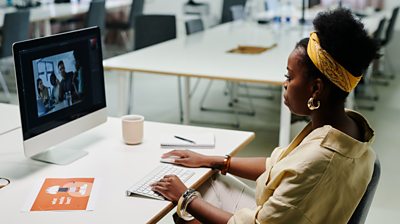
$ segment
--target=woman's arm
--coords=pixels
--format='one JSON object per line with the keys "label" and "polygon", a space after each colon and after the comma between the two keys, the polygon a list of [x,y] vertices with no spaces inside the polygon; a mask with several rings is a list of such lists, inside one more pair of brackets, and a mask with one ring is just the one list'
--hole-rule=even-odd
{"label": "woman's arm", "polygon": [[[224,161],[225,157],[221,156],[208,156],[197,153],[187,150],[174,150],[167,153],[162,156],[164,158],[172,156],[177,156],[174,163],[188,167],[206,167],[219,169],[223,169],[225,164]],[[262,157],[256,157],[240,158],[232,157],[230,162],[230,166],[228,172],[234,175],[251,180],[255,180],[264,172],[266,168],[265,166],[266,158]]]}
{"label": "woman's arm", "polygon": [[201,198],[196,198],[187,206],[187,211],[192,215],[199,221],[202,223],[217,223],[215,224],[223,223],[227,223],[232,216],[232,214],[216,207],[215,207]]}
{"label": "woman's arm", "polygon": [[266,166],[266,158],[264,157],[252,157],[244,158],[236,157],[232,157],[231,159],[230,166],[228,172],[236,176],[252,180],[256,180],[261,174],[265,172]]}
{"label": "woman's arm", "polygon": [[[190,202],[186,208],[186,210],[198,220],[202,223],[227,223],[232,216],[232,214],[216,207],[212,205],[200,198],[194,198],[194,200]],[[151,184],[152,190],[159,193],[169,200],[177,205],[179,200],[183,194],[187,189],[186,187],[178,177],[174,175],[165,175],[162,179],[155,183]],[[193,222],[187,222],[190,223],[196,223],[195,221]]]}

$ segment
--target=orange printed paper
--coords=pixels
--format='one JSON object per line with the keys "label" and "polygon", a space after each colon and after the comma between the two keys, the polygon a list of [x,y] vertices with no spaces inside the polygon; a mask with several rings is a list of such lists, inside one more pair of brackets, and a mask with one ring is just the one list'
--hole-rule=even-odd
{"label": "orange printed paper", "polygon": [[86,210],[92,190],[94,181],[94,178],[46,178],[31,208],[31,211],[39,211],[70,210]]}

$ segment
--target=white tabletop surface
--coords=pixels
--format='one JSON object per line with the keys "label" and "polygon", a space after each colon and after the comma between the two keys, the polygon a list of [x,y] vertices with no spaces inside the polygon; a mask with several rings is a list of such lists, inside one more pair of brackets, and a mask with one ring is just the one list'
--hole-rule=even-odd
{"label": "white tabletop surface", "polygon": [[[105,124],[80,135],[65,143],[63,147],[70,147],[71,149],[88,151],[88,155],[66,166],[53,165],[31,160],[24,157],[21,140],[22,138],[20,129],[0,136],[0,176],[11,180],[11,184],[0,190],[0,202],[1,220],[6,220],[6,223],[94,223],[98,224],[105,223],[138,223],[155,222],[173,208],[172,203],[152,199],[133,197],[128,197],[124,194],[128,188],[158,165],[161,154],[171,150],[160,148],[160,136],[166,133],[187,132],[213,132],[216,137],[216,145],[214,149],[197,149],[196,151],[206,154],[212,154],[223,155],[229,153],[235,153],[249,143],[254,137],[254,133],[250,132],[235,131],[149,122],[145,122],[144,129],[144,139],[142,144],[134,146],[125,145],[122,141],[120,119],[110,118]],[[93,177],[101,180],[100,192],[96,202],[94,211],[52,212],[21,212],[22,207],[33,190],[33,185],[37,183],[44,178],[59,178],[84,177]],[[197,185],[212,173],[210,169],[200,168],[195,170],[196,174],[187,182],[187,186]]]}
{"label": "white tabletop surface", "polygon": [[[207,78],[262,83],[267,83],[279,85],[283,83],[286,70],[287,58],[294,47],[296,42],[310,33],[305,28],[290,27],[278,28],[239,21],[218,26],[201,33],[195,34],[169,41],[147,48],[108,59],[103,62],[105,69],[136,71],[161,74]],[[260,54],[251,55],[227,53],[227,51],[242,45],[267,47],[277,43],[277,47]]]}

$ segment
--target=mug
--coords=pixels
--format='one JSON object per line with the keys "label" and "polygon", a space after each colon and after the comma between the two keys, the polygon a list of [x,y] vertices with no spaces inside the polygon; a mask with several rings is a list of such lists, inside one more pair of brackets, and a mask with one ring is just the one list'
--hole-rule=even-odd
{"label": "mug", "polygon": [[125,143],[130,145],[137,144],[141,143],[143,138],[144,117],[140,115],[126,115],[121,117],[122,123],[122,131],[123,139]]}

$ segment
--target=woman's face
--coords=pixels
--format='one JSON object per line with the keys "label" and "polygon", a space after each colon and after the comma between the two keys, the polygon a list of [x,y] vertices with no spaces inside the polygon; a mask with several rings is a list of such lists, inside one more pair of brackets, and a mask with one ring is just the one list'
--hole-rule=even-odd
{"label": "woman's face", "polygon": [[309,115],[310,111],[307,106],[307,102],[312,95],[312,88],[311,81],[306,73],[306,68],[303,63],[303,59],[306,53],[304,49],[300,48],[297,48],[293,50],[288,59],[286,80],[284,83],[284,87],[286,91],[284,93],[284,101],[285,105],[289,108],[291,112],[297,115],[304,116]]}
{"label": "woman's face", "polygon": [[42,90],[43,90],[43,82],[40,80],[38,84],[39,89]]}

